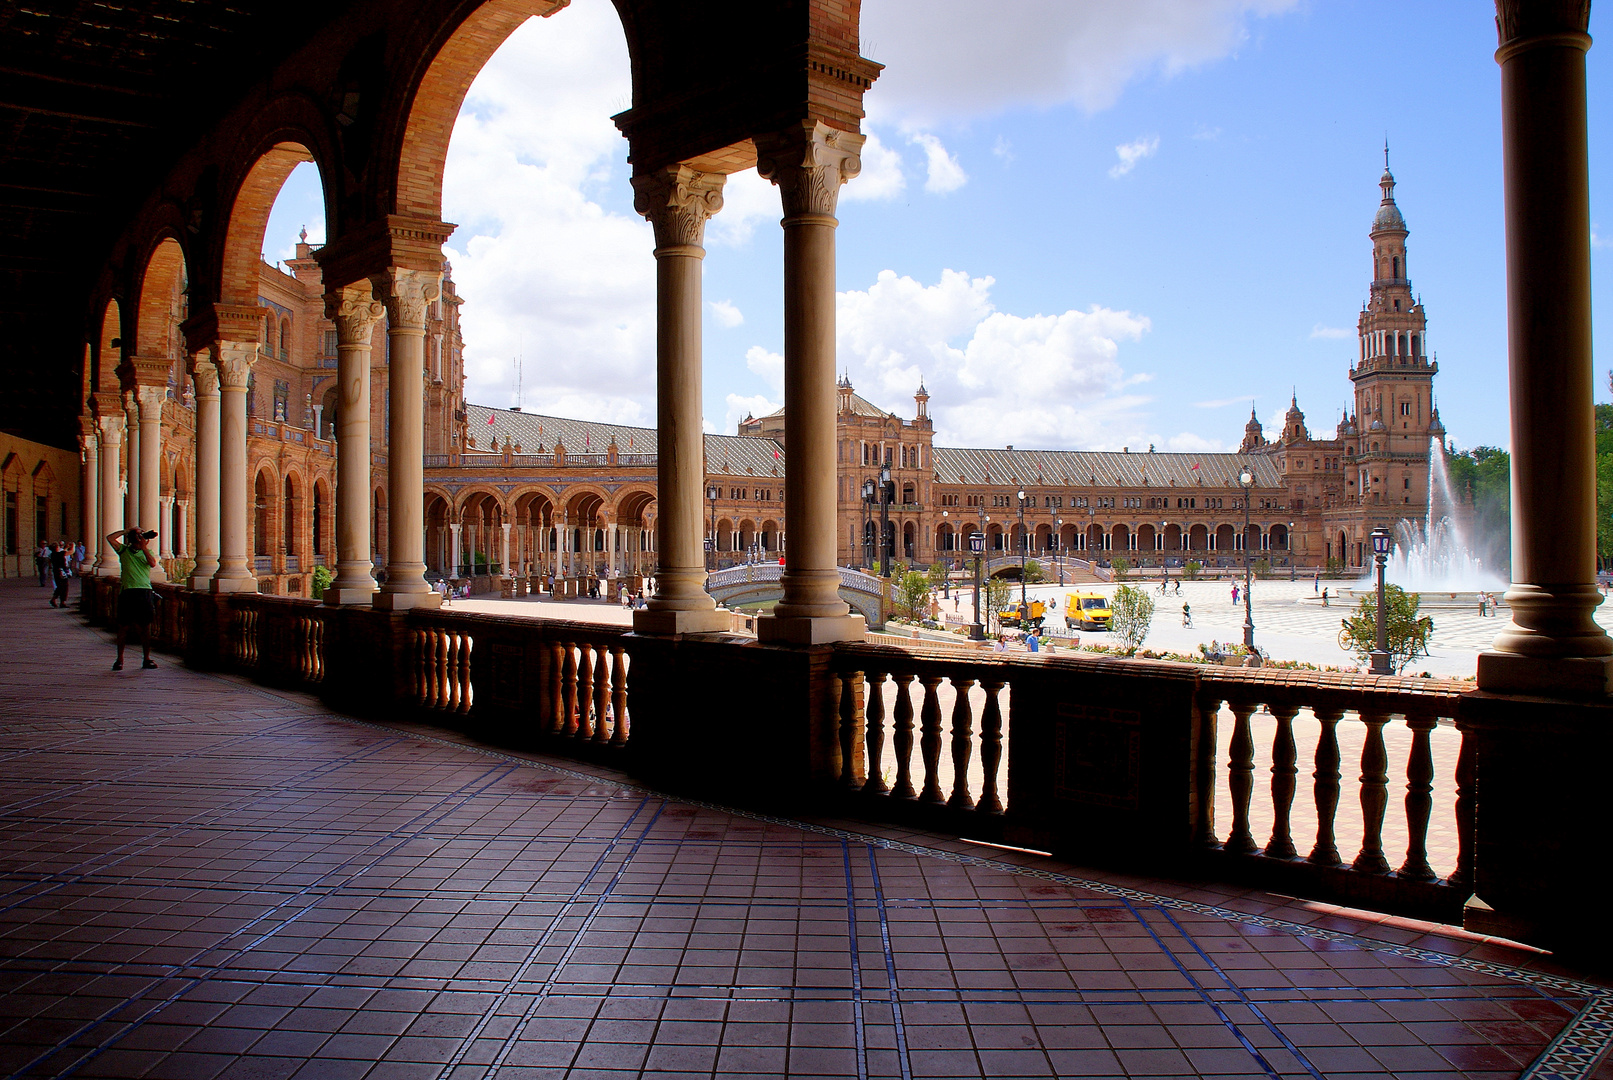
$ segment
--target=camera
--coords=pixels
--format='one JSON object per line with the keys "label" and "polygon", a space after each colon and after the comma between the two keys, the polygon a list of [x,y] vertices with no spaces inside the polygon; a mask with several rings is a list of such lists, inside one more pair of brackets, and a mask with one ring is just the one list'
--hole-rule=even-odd
{"label": "camera", "polygon": [[126,541],[131,542],[138,538],[142,538],[148,540],[155,539],[159,534],[155,531],[142,531],[136,528],[131,528],[126,532],[125,537]]}

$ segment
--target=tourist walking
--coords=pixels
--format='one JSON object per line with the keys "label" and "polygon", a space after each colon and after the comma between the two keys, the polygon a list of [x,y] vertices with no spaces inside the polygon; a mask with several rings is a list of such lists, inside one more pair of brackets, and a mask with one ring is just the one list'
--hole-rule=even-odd
{"label": "tourist walking", "polygon": [[49,558],[54,588],[50,602],[51,607],[67,608],[68,604],[68,592],[71,573],[69,566],[69,552],[65,541],[58,541]]}
{"label": "tourist walking", "polygon": [[45,586],[50,583],[50,557],[51,549],[45,541],[41,540],[34,553],[36,568],[40,587]]}
{"label": "tourist walking", "polygon": [[120,591],[118,603],[116,641],[117,655],[112,671],[122,671],[126,638],[128,630],[135,629],[140,633],[143,655],[142,669],[152,669],[158,667],[150,658],[150,628],[155,616],[154,593],[151,586],[150,571],[157,563],[149,548],[149,540],[157,537],[155,532],[131,528],[126,531],[114,532],[105,537],[118,557],[120,565]]}
{"label": "tourist walking", "polygon": [[1238,584],[1233,584],[1231,590],[1231,602],[1234,607],[1238,604],[1240,591]]}
{"label": "tourist walking", "polygon": [[1323,588],[1321,593],[1322,605],[1324,607],[1329,607],[1329,592],[1328,588]]}
{"label": "tourist walking", "polygon": [[1319,591],[1320,572],[1316,571],[1313,576],[1313,594]]}
{"label": "tourist walking", "polygon": [[1182,627],[1192,627],[1192,621],[1190,605],[1185,602],[1182,607]]}

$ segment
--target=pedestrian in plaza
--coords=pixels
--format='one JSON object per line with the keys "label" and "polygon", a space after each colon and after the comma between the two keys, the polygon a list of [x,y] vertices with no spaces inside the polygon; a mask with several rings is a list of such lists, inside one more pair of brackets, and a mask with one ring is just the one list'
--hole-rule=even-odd
{"label": "pedestrian in plaza", "polygon": [[68,592],[71,575],[69,564],[69,551],[66,541],[58,541],[50,556],[51,569],[54,588],[50,602],[52,607],[66,608],[68,604]]}
{"label": "pedestrian in plaza", "polygon": [[1239,599],[1239,587],[1235,582],[1231,588],[1231,602],[1233,606],[1237,606]]}
{"label": "pedestrian in plaza", "polygon": [[1178,596],[1181,595],[1181,582],[1178,578],[1174,583],[1174,587],[1173,594]]}
{"label": "pedestrian in plaza", "polygon": [[85,543],[81,539],[73,547],[70,563],[70,570],[74,576],[79,575],[82,571],[87,555]]}
{"label": "pedestrian in plaza", "polygon": [[1321,593],[1322,605],[1324,607],[1329,607],[1329,592],[1328,588],[1323,588]]}
{"label": "pedestrian in plaza", "polygon": [[41,540],[34,553],[36,568],[40,587],[45,586],[50,583],[50,559],[51,549],[45,541]]}
{"label": "pedestrian in plaza", "polygon": [[1319,589],[1320,573],[1318,569],[1313,576],[1313,594],[1317,593]]}
{"label": "pedestrian in plaza", "polygon": [[112,671],[122,671],[126,637],[129,630],[134,629],[140,633],[143,655],[142,669],[152,669],[158,667],[150,658],[150,628],[155,616],[154,593],[151,586],[150,571],[157,563],[149,548],[149,540],[156,537],[156,532],[131,528],[126,531],[114,532],[105,537],[118,557],[120,565],[120,592],[118,601],[116,643],[117,655]]}
{"label": "pedestrian in plaza", "polygon": [[1040,652],[1040,639],[1036,630],[1033,627],[1026,636],[1025,641],[1028,651],[1033,654]]}
{"label": "pedestrian in plaza", "polygon": [[1182,627],[1192,627],[1192,621],[1190,605],[1185,602],[1182,607]]}

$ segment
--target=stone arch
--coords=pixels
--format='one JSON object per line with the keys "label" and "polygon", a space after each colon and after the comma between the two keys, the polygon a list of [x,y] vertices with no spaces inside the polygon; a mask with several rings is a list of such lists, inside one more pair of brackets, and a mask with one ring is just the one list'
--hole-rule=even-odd
{"label": "stone arch", "polygon": [[1183,531],[1180,525],[1172,523],[1164,526],[1164,537],[1165,551],[1179,551],[1184,550]]}
{"label": "stone arch", "polygon": [[452,560],[449,530],[451,499],[444,491],[427,487],[423,492],[422,516],[425,534],[424,560],[428,573],[449,577],[457,576],[450,565]]}
{"label": "stone arch", "polygon": [[755,544],[756,526],[754,520],[747,518],[740,520],[737,526],[739,551],[746,552]]}
{"label": "stone arch", "polygon": [[1152,523],[1143,523],[1136,528],[1136,548],[1138,552],[1149,553],[1156,551],[1158,530]]}
{"label": "stone arch", "polygon": [[937,526],[936,533],[935,548],[937,552],[948,552],[957,550],[957,535],[949,522],[944,522]]}
{"label": "stone arch", "polygon": [[778,535],[779,527],[777,521],[772,519],[766,519],[761,523],[759,528],[760,542],[762,549],[767,552],[776,552],[778,548]]}
{"label": "stone arch", "polygon": [[255,472],[252,502],[252,522],[251,537],[253,554],[259,558],[268,557],[273,551],[275,540],[275,504],[278,497],[278,481],[272,468],[265,466]]}
{"label": "stone arch", "polygon": [[1103,551],[1103,538],[1106,532],[1101,524],[1089,523],[1086,532],[1086,547],[1089,552],[1096,553]]}
{"label": "stone arch", "polygon": [[1131,531],[1126,524],[1114,524],[1110,530],[1110,551],[1122,554],[1129,551]]}
{"label": "stone arch", "polygon": [[1207,525],[1196,523],[1190,526],[1188,537],[1188,549],[1196,552],[1207,551],[1209,547],[1209,531]]}
{"label": "stone arch", "polygon": [[280,531],[285,553],[289,556],[302,554],[300,519],[304,510],[303,497],[305,486],[295,469],[291,469],[285,473],[281,486],[281,527]]}
{"label": "stone arch", "polygon": [[918,553],[917,548],[917,532],[916,525],[913,521],[909,520],[903,522],[901,529],[902,551],[902,558],[911,564],[916,558]]}
{"label": "stone arch", "polygon": [[1230,554],[1234,552],[1237,530],[1232,524],[1221,524],[1215,528],[1215,547],[1218,553],[1225,553]]}
{"label": "stone arch", "polygon": [[717,523],[716,550],[726,552],[733,550],[733,536],[734,528],[732,520],[727,517],[719,517]]}
{"label": "stone arch", "polygon": [[1290,537],[1288,527],[1283,524],[1273,524],[1269,530],[1270,538],[1270,550],[1278,551],[1289,552]]}
{"label": "stone arch", "polygon": [[[301,141],[276,141],[261,152],[247,169],[235,192],[220,254],[218,293],[221,303],[234,306],[257,307],[258,285],[258,266],[270,211],[286,179],[299,163],[315,161],[314,156]],[[328,231],[330,198],[325,173],[321,169],[321,182],[326,194]]]}
{"label": "stone arch", "polygon": [[122,350],[122,310],[119,299],[109,298],[104,309],[98,337],[94,345],[95,354],[94,375],[90,381],[90,391],[117,395],[119,388],[117,369],[121,366]]}
{"label": "stone arch", "polygon": [[170,333],[183,319],[183,315],[174,309],[181,304],[188,281],[186,252],[180,241],[172,235],[163,235],[154,244],[145,259],[135,294],[135,348],[127,351],[142,357],[168,357],[171,349]]}
{"label": "stone arch", "polygon": [[333,505],[330,485],[326,477],[318,476],[313,483],[309,517],[310,525],[310,541],[311,553],[316,562],[323,564],[323,557],[328,554],[329,542],[333,520]]}

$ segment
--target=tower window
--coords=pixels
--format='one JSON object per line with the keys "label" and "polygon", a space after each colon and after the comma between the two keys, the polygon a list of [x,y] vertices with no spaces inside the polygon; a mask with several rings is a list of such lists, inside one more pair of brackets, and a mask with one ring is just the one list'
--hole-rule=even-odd
{"label": "tower window", "polygon": [[[1398,257],[1394,257],[1392,260],[1393,272],[1393,277],[1398,279],[1400,276],[1400,261]],[[1398,301],[1395,305],[1398,311]]]}
{"label": "tower window", "polygon": [[1394,299],[1394,309],[1397,313],[1401,310],[1400,303],[1400,299]]}

